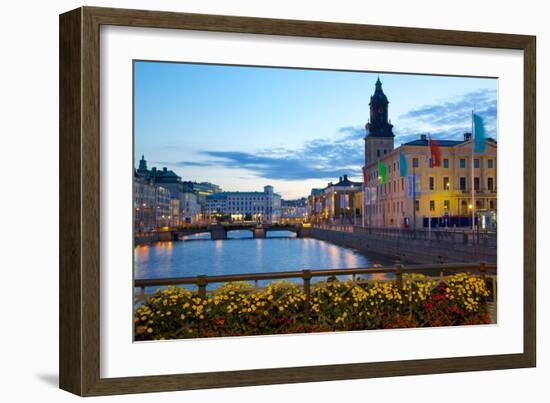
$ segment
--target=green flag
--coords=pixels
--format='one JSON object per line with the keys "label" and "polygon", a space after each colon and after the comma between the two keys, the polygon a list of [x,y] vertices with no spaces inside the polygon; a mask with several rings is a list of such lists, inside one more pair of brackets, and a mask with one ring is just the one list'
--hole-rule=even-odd
{"label": "green flag", "polygon": [[485,152],[486,142],[486,134],[484,126],[483,119],[479,115],[475,114],[473,115],[474,123],[474,149],[475,153],[481,153]]}
{"label": "green flag", "polygon": [[386,173],[386,169],[385,165],[378,161],[378,175],[379,183],[382,184],[386,184],[387,177]]}
{"label": "green flag", "polygon": [[408,173],[408,169],[406,157],[404,153],[402,152],[400,152],[399,159],[399,166],[400,176],[402,177],[406,177]]}

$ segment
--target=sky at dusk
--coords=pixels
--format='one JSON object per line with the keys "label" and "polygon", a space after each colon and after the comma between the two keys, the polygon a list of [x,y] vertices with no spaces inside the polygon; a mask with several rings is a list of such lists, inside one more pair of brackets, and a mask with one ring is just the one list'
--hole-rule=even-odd
{"label": "sky at dusk", "polygon": [[358,72],[209,65],[136,61],[134,67],[134,105],[135,165],[144,154],[149,166],[169,167],[185,180],[213,182],[228,191],[260,191],[268,183],[287,200],[307,196],[312,188],[321,187],[343,175],[361,181],[361,168],[364,162],[364,128],[369,116],[369,103],[378,74],[389,101],[389,115],[394,128],[396,147],[402,143],[418,138],[420,134],[429,134],[436,139],[461,139],[464,132],[471,130],[471,108],[483,117],[488,134],[496,140],[497,88],[497,79]]}

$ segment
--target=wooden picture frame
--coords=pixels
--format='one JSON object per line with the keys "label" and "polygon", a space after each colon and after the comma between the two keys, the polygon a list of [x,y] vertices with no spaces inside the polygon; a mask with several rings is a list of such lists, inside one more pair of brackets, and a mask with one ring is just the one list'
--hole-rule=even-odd
{"label": "wooden picture frame", "polygon": [[[319,22],[101,8],[83,7],[60,15],[60,388],[82,396],[101,395],[320,381],[532,367],[536,364],[535,274],[536,270],[536,130],[535,126],[536,100],[536,42],[533,36]],[[100,369],[99,251],[100,245],[100,174],[99,119],[100,29],[102,25],[162,28],[325,38],[509,49],[518,49],[524,51],[524,295],[524,348],[522,354],[514,354],[316,366],[117,378],[100,378]]]}

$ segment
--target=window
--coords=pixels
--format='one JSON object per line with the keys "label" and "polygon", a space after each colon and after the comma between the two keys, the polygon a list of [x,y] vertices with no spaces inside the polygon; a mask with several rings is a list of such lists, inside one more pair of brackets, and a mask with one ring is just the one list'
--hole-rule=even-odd
{"label": "window", "polygon": [[418,213],[419,209],[419,200],[415,200],[415,209]]}
{"label": "window", "polygon": [[401,181],[401,191],[404,191],[404,179],[402,176]]}
{"label": "window", "polygon": [[480,163],[479,159],[474,159],[474,168],[479,168],[480,164]]}
{"label": "window", "polygon": [[428,165],[431,169],[432,167],[432,158],[429,158]]}
{"label": "window", "polygon": [[493,167],[493,159],[488,159],[487,162],[487,168],[492,169]]}
{"label": "window", "polygon": [[449,211],[450,209],[450,200],[444,200],[444,207],[445,211]]}
{"label": "window", "polygon": [[479,191],[480,189],[480,184],[479,177],[475,177],[474,180],[474,189],[475,191]]}
{"label": "window", "polygon": [[491,210],[495,210],[494,209],[495,204],[493,200],[490,200],[489,203],[489,207]]}
{"label": "window", "polygon": [[443,180],[443,189],[446,190],[450,190],[450,184],[449,177],[444,177]]}
{"label": "window", "polygon": [[460,177],[460,189],[461,191],[465,191],[466,189],[466,178],[464,177]]}
{"label": "window", "polygon": [[466,159],[462,158],[460,160],[460,168],[466,168]]}
{"label": "window", "polygon": [[380,157],[380,150],[377,150],[377,156]]}
{"label": "window", "polygon": [[388,153],[387,152],[386,148],[385,150],[384,148],[384,154]]}
{"label": "window", "polygon": [[430,200],[429,205],[430,211],[435,211],[435,202],[434,200]]}
{"label": "window", "polygon": [[434,190],[434,177],[430,177],[429,180],[429,190]]}
{"label": "window", "polygon": [[494,181],[492,177],[489,177],[487,183],[487,187],[489,191],[493,191],[494,189]]}
{"label": "window", "polygon": [[412,162],[413,168],[418,168],[419,164],[418,158],[413,158]]}
{"label": "window", "polygon": [[393,183],[393,191],[396,192],[397,190],[397,185],[395,180]]}
{"label": "window", "polygon": [[443,167],[445,168],[449,168],[449,159],[445,158],[444,160],[443,158]]}

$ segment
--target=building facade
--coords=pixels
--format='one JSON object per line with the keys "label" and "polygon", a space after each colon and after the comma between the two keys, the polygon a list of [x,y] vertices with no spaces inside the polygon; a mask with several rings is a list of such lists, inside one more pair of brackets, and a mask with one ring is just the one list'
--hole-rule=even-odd
{"label": "building facade", "polygon": [[281,196],[273,192],[273,187],[268,185],[264,187],[264,192],[221,192],[206,196],[205,200],[204,209],[207,216],[211,218],[222,219],[230,219],[234,221],[252,220],[269,223],[276,223],[280,222],[281,216]]}
{"label": "building facade", "polygon": [[[207,191],[203,189],[219,189],[219,187],[210,183],[182,182],[181,178],[173,171],[166,168],[158,169],[154,167],[148,170],[146,158],[142,155],[139,166],[134,175],[134,204],[141,209],[135,211],[135,220],[137,229],[149,230],[167,226],[175,227],[181,225],[196,223],[202,220],[199,192]],[[143,204],[153,206],[150,215],[144,208]],[[197,185],[199,189],[195,191],[193,184]],[[152,218],[147,218],[149,214]]]}
{"label": "building facade", "polygon": [[326,218],[329,223],[337,223],[358,224],[358,220],[360,221],[362,212],[363,188],[363,183],[349,180],[347,175],[343,175],[336,184],[330,183],[323,191],[325,204]]}
{"label": "building facade", "polygon": [[306,198],[302,198],[295,200],[281,200],[281,218],[280,222],[283,224],[300,224],[306,221],[308,216],[308,212],[306,202]]}
{"label": "building facade", "polygon": [[[465,133],[463,139],[458,141],[438,140],[441,156],[441,166],[432,166],[428,136],[423,135],[417,140],[408,142],[394,149],[392,126],[388,118],[388,101],[382,90],[382,86],[379,79],[370,104],[370,122],[366,125],[364,174],[365,180],[365,219],[367,224],[376,227],[418,228],[425,227],[471,227],[473,212],[475,224],[481,228],[492,229],[496,226],[497,196],[497,143],[492,139],[487,139],[485,152],[472,156],[473,139],[470,133]],[[401,155],[405,157],[407,176],[401,176],[400,168]],[[379,163],[384,167],[386,173],[379,172]],[[472,203],[472,191],[475,199]]]}

